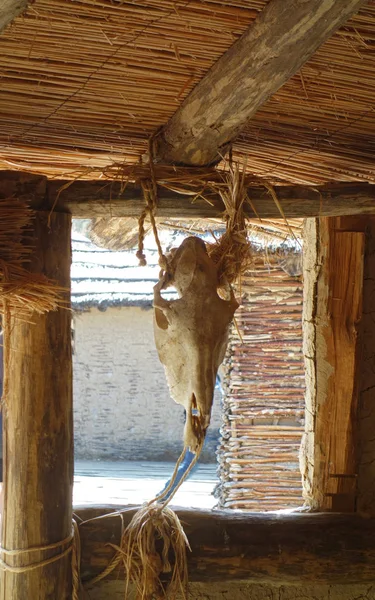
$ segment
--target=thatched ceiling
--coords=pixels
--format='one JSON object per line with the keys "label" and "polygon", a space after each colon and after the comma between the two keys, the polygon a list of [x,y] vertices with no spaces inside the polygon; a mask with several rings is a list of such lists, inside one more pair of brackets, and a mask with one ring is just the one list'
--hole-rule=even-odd
{"label": "thatched ceiling", "polygon": [[[59,177],[98,177],[102,170],[118,162],[136,163],[146,150],[148,137],[168,120],[186,96],[212,65],[245,30],[267,3],[263,0],[201,1],[142,0],[134,2],[100,1],[37,0],[3,33],[0,65],[2,92],[0,99],[0,168],[22,169]],[[235,144],[234,155],[249,154],[248,167],[250,171],[267,179],[314,184],[329,181],[374,181],[375,115],[373,106],[375,94],[375,2],[371,0],[363,9],[332,37],[298,73],[262,107]]]}

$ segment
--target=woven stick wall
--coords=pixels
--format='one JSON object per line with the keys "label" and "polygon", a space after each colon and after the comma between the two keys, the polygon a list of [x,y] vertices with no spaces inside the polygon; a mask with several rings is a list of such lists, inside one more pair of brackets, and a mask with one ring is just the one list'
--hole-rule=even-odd
{"label": "woven stick wall", "polygon": [[273,510],[301,505],[302,501],[301,477],[299,472],[298,455],[303,428],[304,406],[304,371],[302,355],[302,284],[299,277],[290,277],[273,260],[273,266],[267,267],[259,258],[254,269],[242,281],[243,304],[236,314],[237,325],[243,339],[243,344],[233,326],[225,366],[222,437],[218,453],[220,482],[216,490],[220,508],[242,509],[256,511]]}

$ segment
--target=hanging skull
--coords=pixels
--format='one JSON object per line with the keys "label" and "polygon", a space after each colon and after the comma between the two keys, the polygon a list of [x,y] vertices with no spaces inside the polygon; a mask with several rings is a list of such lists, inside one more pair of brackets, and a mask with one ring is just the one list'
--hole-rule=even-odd
{"label": "hanging skull", "polygon": [[[161,275],[158,283],[154,288],[154,328],[155,340],[160,360],[164,365],[172,399],[184,406],[186,411],[186,422],[184,434],[185,446],[195,453],[201,446],[210,420],[217,370],[224,358],[227,344],[229,327],[238,304],[230,287],[230,300],[221,299],[218,294],[218,275],[216,266],[207,254],[205,243],[197,237],[186,238],[179,248],[172,251],[169,257],[169,265],[168,274]],[[176,300],[168,301],[161,296],[161,291],[173,284],[180,297]]]}

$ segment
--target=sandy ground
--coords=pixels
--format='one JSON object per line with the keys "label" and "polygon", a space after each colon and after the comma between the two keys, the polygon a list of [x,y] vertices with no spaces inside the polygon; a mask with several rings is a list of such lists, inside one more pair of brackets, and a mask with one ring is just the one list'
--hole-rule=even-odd
{"label": "sandy ground", "polygon": [[[76,461],[75,466],[73,497],[74,506],[79,506],[91,504],[140,504],[153,498],[157,493],[161,491],[174,469],[174,463],[144,462],[114,462]],[[178,491],[171,504],[182,507],[205,508],[212,508],[218,501],[211,495],[218,480],[216,473],[217,465],[198,465],[187,480]]]}

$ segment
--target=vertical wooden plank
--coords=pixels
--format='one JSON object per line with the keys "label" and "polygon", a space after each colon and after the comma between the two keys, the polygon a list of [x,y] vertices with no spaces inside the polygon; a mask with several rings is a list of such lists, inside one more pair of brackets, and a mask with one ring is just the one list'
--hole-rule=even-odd
{"label": "vertical wooden plank", "polygon": [[[28,323],[13,319],[10,342],[10,361],[6,368],[9,376],[9,392],[4,409],[4,510],[2,526],[2,545],[6,550],[25,549],[57,543],[70,536],[72,525],[73,441],[72,407],[71,318],[69,306],[43,315],[33,313]],[[29,265],[30,271],[43,273],[49,278],[69,289],[71,256],[70,243],[71,217],[66,214],[37,213],[32,234],[36,250]],[[1,598],[8,600],[34,599],[39,600],[63,600],[71,598],[71,554],[46,566],[20,573],[5,571],[2,578]],[[16,556],[5,555],[8,565],[21,566],[46,560],[62,553],[70,547],[68,542],[61,548],[29,552]]]}
{"label": "vertical wooden plank", "polygon": [[307,380],[306,409],[306,427],[301,457],[301,466],[305,501],[313,510],[355,511],[357,474],[356,431],[359,383],[358,370],[360,357],[359,326],[362,314],[363,267],[364,258],[365,236],[363,230],[355,231],[351,219],[339,218],[324,218],[317,220],[309,220],[306,226],[304,278],[304,350]]}
{"label": "vertical wooden plank", "polygon": [[375,517],[375,217],[367,217],[367,229],[364,274],[363,305],[363,347],[360,371],[360,387],[358,429],[359,442],[358,447],[358,477],[357,510],[370,516]]}

